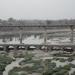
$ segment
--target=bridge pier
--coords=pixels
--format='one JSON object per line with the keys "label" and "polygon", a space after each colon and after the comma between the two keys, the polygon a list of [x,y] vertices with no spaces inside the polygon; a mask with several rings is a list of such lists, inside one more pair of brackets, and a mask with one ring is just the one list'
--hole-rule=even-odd
{"label": "bridge pier", "polygon": [[25,46],[25,50],[28,50],[28,46]]}
{"label": "bridge pier", "polygon": [[47,46],[48,51],[51,51],[52,49],[52,47],[51,46]]}
{"label": "bridge pier", "polygon": [[7,48],[5,47],[7,46],[3,46],[4,51],[6,51]]}
{"label": "bridge pier", "polygon": [[15,52],[18,48],[18,46],[15,45],[14,48]]}
{"label": "bridge pier", "polygon": [[36,50],[40,50],[41,48],[41,46],[36,46]]}
{"label": "bridge pier", "polygon": [[4,46],[3,49],[4,47],[4,51],[8,52],[9,50],[9,46]]}

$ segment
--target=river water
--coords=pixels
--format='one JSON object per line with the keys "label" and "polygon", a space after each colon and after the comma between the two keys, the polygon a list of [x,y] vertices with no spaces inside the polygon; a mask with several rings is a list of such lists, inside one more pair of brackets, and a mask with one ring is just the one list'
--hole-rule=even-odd
{"label": "river water", "polygon": [[14,68],[15,67],[19,67],[19,63],[23,60],[25,59],[23,58],[20,58],[16,59],[16,61],[14,61],[10,64],[6,66],[5,71],[4,70],[3,75],[8,75],[8,72]]}
{"label": "river water", "polygon": [[[16,59],[16,61],[13,61],[12,63],[6,66],[5,71],[3,72],[3,75],[8,75],[8,72],[13,69],[14,67],[19,67],[19,62],[21,62],[22,60],[25,60],[23,58]],[[34,38],[34,36],[32,36],[23,40],[23,43],[26,43],[26,44],[40,44],[44,42],[44,39],[42,38],[42,39],[39,39],[39,37],[36,38]],[[8,42],[8,41],[6,41],[6,44],[9,43],[9,44],[15,44],[16,43],[16,44],[20,42],[18,40],[15,40],[14,37],[13,40]],[[56,63],[58,67],[59,65],[65,65],[65,64],[68,64],[66,62],[65,63],[61,63],[58,61]],[[49,40],[47,42],[53,43],[54,44],[54,43],[57,43],[57,41],[54,40],[54,41]],[[70,73],[75,70],[73,67],[72,70],[70,71]],[[4,43],[2,42],[2,40],[0,40],[0,43],[3,43],[4,44],[5,42]],[[74,62],[71,62],[75,64],[75,61]],[[66,40],[65,41],[66,41]],[[55,41],[55,42],[54,41]]]}

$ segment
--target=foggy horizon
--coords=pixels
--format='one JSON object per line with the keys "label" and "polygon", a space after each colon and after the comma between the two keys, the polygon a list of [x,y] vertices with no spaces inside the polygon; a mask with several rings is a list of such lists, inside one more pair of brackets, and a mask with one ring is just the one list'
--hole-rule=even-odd
{"label": "foggy horizon", "polygon": [[0,0],[0,19],[3,19],[7,20],[7,19],[12,17],[12,18],[16,19],[29,20],[57,20],[62,19],[60,20],[65,19],[75,19],[75,8],[74,10],[75,6],[75,1],[73,0]]}

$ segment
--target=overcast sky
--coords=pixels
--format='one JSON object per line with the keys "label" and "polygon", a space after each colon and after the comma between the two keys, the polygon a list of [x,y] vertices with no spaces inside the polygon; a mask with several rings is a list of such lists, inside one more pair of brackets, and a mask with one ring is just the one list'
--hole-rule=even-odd
{"label": "overcast sky", "polygon": [[74,19],[75,17],[75,0],[0,0],[0,18],[2,19],[6,19],[10,17],[12,17],[16,19]]}

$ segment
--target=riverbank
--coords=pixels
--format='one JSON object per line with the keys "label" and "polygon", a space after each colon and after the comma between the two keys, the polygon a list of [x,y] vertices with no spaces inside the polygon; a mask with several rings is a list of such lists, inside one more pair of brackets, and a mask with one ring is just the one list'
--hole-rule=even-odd
{"label": "riverbank", "polygon": [[[71,75],[75,71],[75,68],[73,68],[69,64],[72,64],[75,65],[75,59],[73,59],[73,62],[70,57],[57,57],[57,56],[55,57],[55,56],[52,56],[53,51],[52,53],[51,52],[44,52],[40,50],[37,51],[37,50],[34,50],[34,51],[24,51],[22,52],[20,51],[19,54],[17,53],[20,58],[18,59],[16,58],[16,61],[15,61],[8,65],[8,66],[6,66],[5,71],[3,72],[3,75],[10,75],[10,74],[8,74],[9,72],[12,73],[12,70],[14,73],[15,74],[15,71],[16,71],[17,75],[22,75],[17,73],[24,73],[25,71],[23,72],[22,68],[24,67],[26,70],[28,68],[30,69],[30,65],[32,69],[31,70],[30,73],[32,70],[34,71],[35,70],[35,71],[38,71],[38,69],[43,68],[41,67],[41,64],[40,64],[41,63],[41,60],[50,60],[50,62],[49,62],[50,64],[55,63],[56,64],[56,67],[60,67],[61,66],[63,68],[64,66],[66,66],[66,65],[69,66],[70,70],[68,71],[69,72],[69,75]],[[25,54],[27,52],[28,54],[24,56],[24,58],[21,58],[21,55],[22,55],[22,57],[23,57],[23,55],[22,54]],[[38,67],[38,69],[37,70],[35,69],[33,70],[33,66],[34,66],[34,68],[36,67]],[[32,74],[27,74],[27,75],[33,75],[33,74],[37,74],[32,72]],[[37,75],[41,75],[39,74],[39,71]],[[23,59],[25,62],[23,62]],[[22,64],[22,65],[19,65],[19,64]],[[34,65],[35,63],[36,65]],[[19,71],[17,69],[19,69]],[[19,56],[20,53],[20,56]],[[30,58],[28,59],[28,58]],[[26,68],[26,67],[28,67]],[[65,68],[64,69],[65,70]],[[43,72],[41,71],[41,72]],[[55,53],[55,52],[54,52]],[[74,58],[74,57],[73,57]],[[27,60],[26,60],[27,59]],[[69,61],[70,60],[70,61]],[[39,63],[40,62],[40,63]],[[51,63],[52,62],[52,63]],[[37,64],[36,63],[37,63]],[[33,64],[33,65],[32,64]],[[39,64],[40,64],[40,65]],[[38,66],[37,66],[38,65]],[[16,67],[16,68],[15,68]],[[15,68],[15,69],[14,69]],[[15,70],[16,69],[16,70]],[[14,70],[15,70],[15,71]],[[13,74],[12,75],[13,75]]]}

